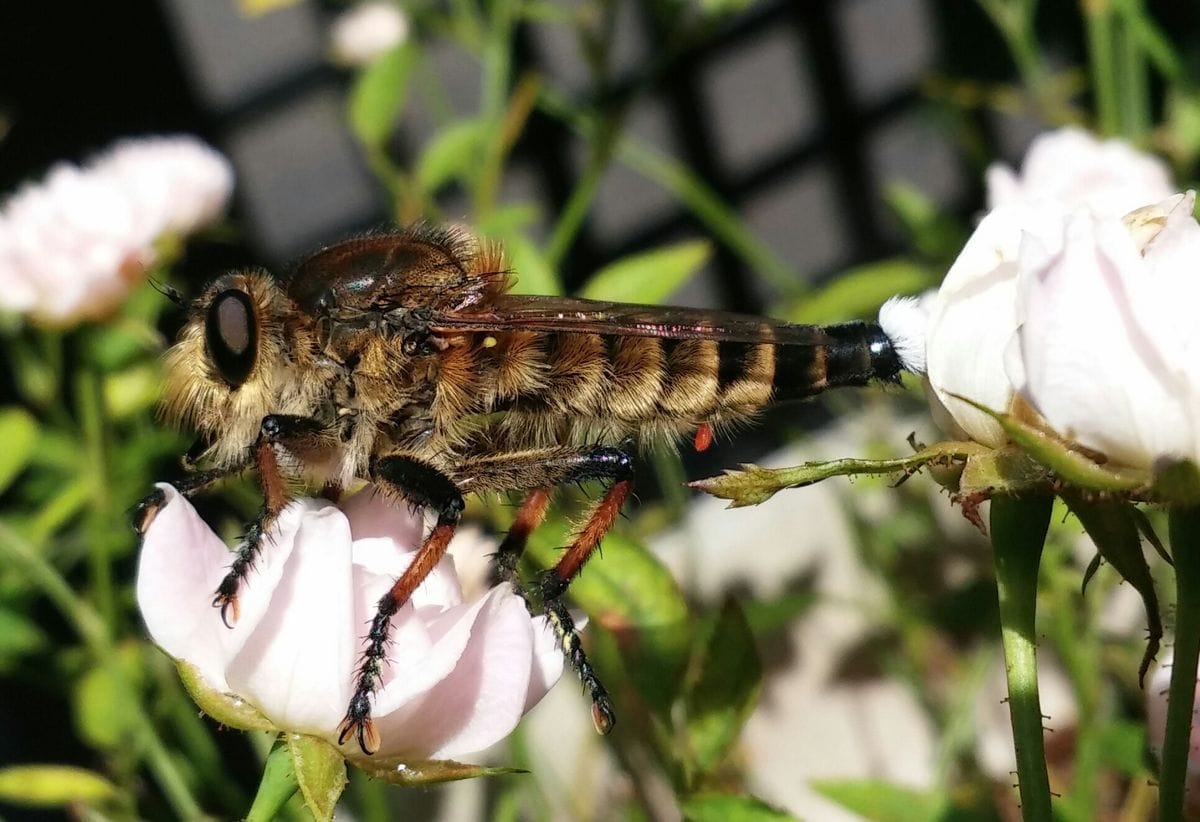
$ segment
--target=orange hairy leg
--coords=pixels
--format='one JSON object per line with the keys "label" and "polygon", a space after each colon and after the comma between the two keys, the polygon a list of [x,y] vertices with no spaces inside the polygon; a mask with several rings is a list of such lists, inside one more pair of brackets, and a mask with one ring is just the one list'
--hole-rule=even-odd
{"label": "orange hairy leg", "polygon": [[391,455],[377,460],[371,467],[371,478],[393,504],[404,500],[415,507],[432,509],[437,512],[437,522],[418,550],[409,567],[380,599],[366,639],[366,645],[347,712],[339,727],[339,744],[355,737],[361,750],[368,755],[378,750],[380,743],[379,733],[371,717],[372,698],[380,683],[390,631],[390,621],[443,557],[456,529],[465,505],[462,493],[451,479],[429,464],[404,455]]}
{"label": "orange hairy leg", "polygon": [[263,418],[253,454],[264,502],[257,518],[247,527],[242,544],[238,549],[227,573],[218,586],[212,605],[220,609],[221,619],[229,628],[239,619],[238,591],[258,552],[265,533],[289,502],[288,490],[280,468],[276,448],[281,447],[294,453],[311,453],[319,447],[331,447],[336,438],[323,423],[311,418],[286,415],[270,415]]}

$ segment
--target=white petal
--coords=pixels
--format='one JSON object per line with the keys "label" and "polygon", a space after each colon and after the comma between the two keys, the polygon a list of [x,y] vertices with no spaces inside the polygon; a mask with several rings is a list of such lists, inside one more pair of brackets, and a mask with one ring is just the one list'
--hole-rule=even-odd
{"label": "white petal", "polygon": [[306,514],[295,537],[295,546],[276,587],[268,609],[226,673],[231,688],[254,704],[278,726],[294,731],[328,734],[337,726],[349,701],[358,625],[353,622],[353,612],[350,527],[339,510],[328,507]]}
{"label": "white petal", "polygon": [[[537,616],[532,619],[533,653],[533,663],[523,712],[531,710],[560,678],[564,669],[564,655],[553,630],[544,616]],[[582,631],[587,622],[586,618],[581,615],[575,618],[576,631]]]}
{"label": "white petal", "polygon": [[441,612],[433,608],[414,609],[411,603],[404,606],[392,620],[393,628],[388,648],[388,661],[375,702],[375,715],[380,718],[396,713],[442,682],[458,665],[470,642],[475,623],[490,600],[486,597],[473,603],[460,605]]}
{"label": "white petal", "polygon": [[342,501],[341,508],[349,520],[353,539],[358,540],[370,537],[382,537],[400,542],[402,547],[414,551],[420,546],[424,525],[423,518],[406,504],[389,502],[375,486],[369,485]]}
{"label": "white petal", "polygon": [[486,748],[509,735],[523,714],[529,683],[533,641],[531,621],[524,603],[513,594],[497,586],[485,599],[472,628],[469,643],[451,674],[421,699],[382,719],[383,750],[402,755],[454,758]]}
{"label": "white petal", "polygon": [[188,660],[215,689],[228,691],[224,667],[231,656],[232,632],[223,625],[215,609],[208,607],[218,584],[225,574],[231,556],[229,550],[203,521],[192,506],[172,485],[158,484],[166,496],[166,502],[147,529],[139,555],[136,589],[137,601],[148,630],[155,643],[174,658]]}
{"label": "white petal", "polygon": [[1148,466],[1160,454],[1188,455],[1192,440],[1192,424],[1187,415],[1186,401],[1154,340],[1148,336],[1130,308],[1130,296],[1145,279],[1145,266],[1130,236],[1119,222],[1077,213],[1068,223],[1063,251],[1043,265],[1032,265],[1022,280],[1021,299],[1025,320],[1020,333],[1021,358],[1024,364],[1027,398],[1057,431],[1124,464]]}
{"label": "white petal", "polygon": [[1003,366],[1004,353],[1017,326],[1017,258],[1023,239],[1034,238],[1053,249],[1061,240],[1062,211],[1051,203],[1005,206],[994,210],[982,220],[947,275],[931,306],[926,345],[929,382],[937,396],[960,428],[976,441],[996,447],[1007,440],[1001,428],[993,419],[951,395],[965,396],[995,411],[1008,411],[1014,391]]}

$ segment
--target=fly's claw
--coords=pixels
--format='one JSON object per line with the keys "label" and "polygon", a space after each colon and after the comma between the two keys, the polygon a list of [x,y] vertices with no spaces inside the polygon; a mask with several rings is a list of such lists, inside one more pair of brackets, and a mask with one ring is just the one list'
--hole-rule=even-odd
{"label": "fly's claw", "polygon": [[357,740],[360,750],[368,756],[373,755],[380,748],[381,738],[375,723],[370,717],[370,702],[368,694],[359,691],[352,699],[347,714],[338,727],[338,744],[345,744],[347,740],[353,737]]}
{"label": "fly's claw", "polygon": [[148,529],[166,500],[165,494],[160,488],[156,488],[135,505],[130,514],[131,524],[139,538],[144,538]]}
{"label": "fly's claw", "polygon": [[220,617],[226,628],[232,629],[240,618],[240,605],[236,592],[227,593],[219,589],[212,602],[213,607],[220,609]]}
{"label": "fly's claw", "polygon": [[594,700],[591,709],[592,721],[597,732],[602,735],[606,735],[610,733],[616,723],[616,712],[606,696]]}

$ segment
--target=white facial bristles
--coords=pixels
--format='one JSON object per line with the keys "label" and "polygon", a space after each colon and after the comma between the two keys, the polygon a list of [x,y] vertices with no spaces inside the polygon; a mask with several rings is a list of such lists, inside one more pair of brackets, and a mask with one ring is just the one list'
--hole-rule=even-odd
{"label": "white facial bristles", "polygon": [[879,313],[879,325],[890,340],[896,353],[905,369],[916,374],[924,374],[926,369],[926,351],[925,347],[928,321],[928,300],[921,297],[910,297],[895,296],[886,301],[881,307]]}

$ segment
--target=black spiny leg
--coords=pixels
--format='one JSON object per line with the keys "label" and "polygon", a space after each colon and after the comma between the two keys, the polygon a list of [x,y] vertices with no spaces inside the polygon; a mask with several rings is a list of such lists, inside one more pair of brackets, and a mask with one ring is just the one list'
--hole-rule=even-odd
{"label": "black spiny leg", "polygon": [[598,732],[608,734],[616,719],[610,696],[586,656],[573,620],[561,599],[569,584],[598,545],[602,536],[612,527],[630,490],[633,458],[622,448],[598,446],[583,449],[559,449],[479,458],[463,465],[462,474],[472,478],[471,491],[487,488],[519,487],[522,481],[542,486],[528,493],[496,557],[496,578],[510,580],[528,603],[529,598],[517,574],[517,565],[530,533],[544,517],[549,500],[548,486],[597,479],[613,482],[556,566],[542,576],[539,591],[542,607],[562,650],[592,698],[592,718]]}
{"label": "black spiny leg", "polygon": [[264,496],[264,503],[257,517],[247,528],[242,542],[227,573],[216,590],[212,604],[220,610],[221,620],[230,628],[238,619],[238,591],[260,548],[263,536],[288,502],[288,494],[278,463],[275,447],[279,446],[299,457],[316,458],[336,446],[337,436],[325,425],[316,419],[287,415],[270,415],[263,418],[254,451],[260,485]]}
{"label": "black spiny leg", "polygon": [[345,717],[339,727],[339,745],[354,737],[364,754],[372,754],[379,748],[380,736],[370,716],[373,695],[378,686],[385,660],[391,619],[442,558],[455,531],[465,505],[462,493],[452,480],[432,465],[404,455],[392,455],[380,459],[371,466],[372,479],[391,502],[398,503],[403,499],[416,508],[431,508],[437,512],[437,522],[418,550],[410,565],[378,603],[376,615],[372,621],[354,689]]}

